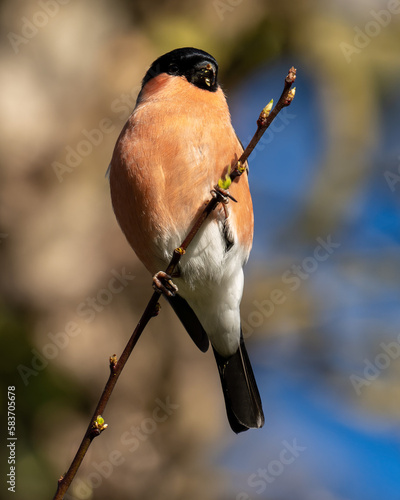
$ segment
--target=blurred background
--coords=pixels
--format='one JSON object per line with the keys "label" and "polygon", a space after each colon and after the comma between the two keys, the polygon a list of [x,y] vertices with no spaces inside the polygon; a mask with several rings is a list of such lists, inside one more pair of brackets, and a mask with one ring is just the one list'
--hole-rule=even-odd
{"label": "blurred background", "polygon": [[128,246],[113,216],[105,173],[119,133],[134,105],[143,75],[156,57],[179,46],[194,46],[210,52],[220,63],[220,79],[228,98],[235,129],[244,144],[252,136],[260,109],[272,98],[277,101],[290,65],[298,69],[294,104],[281,113],[250,158],[250,179],[256,219],[254,248],[248,264],[242,310],[243,327],[264,404],[266,427],[235,436],[228,425],[213,355],[198,352],[166,303],[145,331],[121,377],[104,416],[109,428],[93,443],[66,498],[79,500],[112,498],[242,500],[398,500],[400,476],[400,257],[400,154],[398,118],[400,111],[400,2],[396,0],[301,0],[297,1],[231,0],[148,1],[4,0],[0,2],[1,17],[0,130],[0,227],[1,285],[0,320],[2,355],[1,411],[6,411],[7,386],[15,386],[17,423],[17,493],[6,491],[7,449],[3,443],[1,473],[4,498],[40,500],[54,496],[57,478],[69,467],[108,375],[108,357],[120,354],[151,294],[151,279]]}

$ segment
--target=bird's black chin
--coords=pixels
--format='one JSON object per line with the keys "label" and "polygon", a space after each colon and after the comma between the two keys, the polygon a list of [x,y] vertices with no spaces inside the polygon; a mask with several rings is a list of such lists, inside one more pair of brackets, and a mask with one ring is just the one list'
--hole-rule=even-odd
{"label": "bird's black chin", "polygon": [[191,70],[187,76],[188,81],[199,88],[213,92],[217,90],[218,86],[217,81],[216,68],[209,62],[203,62],[198,64],[193,68]]}

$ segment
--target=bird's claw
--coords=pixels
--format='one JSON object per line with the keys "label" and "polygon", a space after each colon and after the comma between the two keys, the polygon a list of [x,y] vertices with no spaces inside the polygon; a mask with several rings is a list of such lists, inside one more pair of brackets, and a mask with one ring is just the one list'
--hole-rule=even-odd
{"label": "bird's claw", "polygon": [[229,203],[229,199],[235,202],[237,202],[237,200],[230,194],[228,190],[224,189],[217,185],[211,191],[212,196],[215,197],[220,197],[222,202],[222,203],[227,204]]}
{"label": "bird's claw", "polygon": [[157,291],[161,292],[168,297],[174,297],[177,291],[178,291],[178,287],[172,282],[171,276],[163,271],[158,271],[153,277],[153,288]]}

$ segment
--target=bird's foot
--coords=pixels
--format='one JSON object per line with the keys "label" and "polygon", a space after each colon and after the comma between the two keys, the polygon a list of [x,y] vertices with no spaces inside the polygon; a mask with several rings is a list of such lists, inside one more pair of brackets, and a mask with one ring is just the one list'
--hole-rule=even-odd
{"label": "bird's foot", "polygon": [[167,274],[163,271],[158,271],[153,277],[153,288],[157,291],[159,291],[168,297],[173,297],[176,293],[178,291],[178,287],[172,282],[171,276]]}
{"label": "bird's foot", "polygon": [[237,200],[230,194],[228,189],[224,189],[218,185],[216,185],[211,191],[212,196],[217,198],[218,197],[219,197],[224,205],[228,204],[230,199],[231,200],[237,203]]}

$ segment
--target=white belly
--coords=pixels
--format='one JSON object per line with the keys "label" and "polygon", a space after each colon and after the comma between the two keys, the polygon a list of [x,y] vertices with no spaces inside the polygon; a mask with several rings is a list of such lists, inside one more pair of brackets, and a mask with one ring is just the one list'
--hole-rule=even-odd
{"label": "white belly", "polygon": [[181,277],[174,280],[178,286],[180,295],[185,298],[196,314],[203,327],[207,333],[212,344],[221,355],[228,356],[235,353],[238,347],[240,339],[240,303],[242,296],[244,283],[242,266],[247,259],[247,256],[238,244],[234,244],[230,250],[226,252],[226,244],[219,227],[216,221],[208,221],[195,238],[182,258],[180,264]]}

